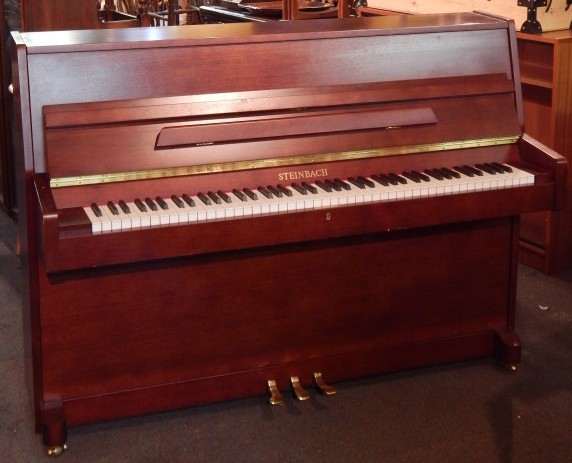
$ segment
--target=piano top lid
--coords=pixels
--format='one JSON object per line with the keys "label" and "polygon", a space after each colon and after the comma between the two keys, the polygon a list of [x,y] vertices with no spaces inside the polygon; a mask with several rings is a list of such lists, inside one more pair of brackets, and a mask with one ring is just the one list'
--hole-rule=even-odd
{"label": "piano top lid", "polygon": [[162,42],[160,46],[171,47],[223,43],[263,42],[291,40],[290,34],[296,34],[297,38],[320,39],[335,37],[349,37],[425,33],[435,30],[440,32],[451,31],[499,29],[507,28],[510,20],[477,12],[465,12],[433,15],[399,15],[372,17],[349,18],[341,20],[270,21],[263,23],[212,24],[207,27],[159,27],[64,31],[53,31],[13,33],[16,43],[26,45],[28,54],[115,49],[157,47],[157,42]]}

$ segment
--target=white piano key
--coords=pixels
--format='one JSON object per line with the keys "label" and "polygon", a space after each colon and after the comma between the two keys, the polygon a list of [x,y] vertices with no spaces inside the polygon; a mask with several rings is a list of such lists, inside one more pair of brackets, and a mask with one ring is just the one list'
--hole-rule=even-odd
{"label": "white piano key", "polygon": [[100,233],[103,231],[102,222],[100,218],[94,212],[91,207],[83,207],[84,210],[91,223],[92,233]]}
{"label": "white piano key", "polygon": [[121,221],[121,229],[124,230],[128,230],[132,228],[132,219],[130,214],[126,214],[119,206],[117,206],[118,214]]}
{"label": "white piano key", "polygon": [[[143,228],[150,227],[151,225],[151,218],[148,212],[148,209],[144,211],[141,211],[138,206],[134,203],[133,202],[134,207],[130,206],[132,211],[135,210],[139,216],[140,222],[140,226]],[[131,203],[128,203],[129,206]]]}
{"label": "white piano key", "polygon": [[167,204],[169,208],[170,216],[170,224],[184,223],[188,223],[189,219],[189,216],[187,208],[188,206],[190,208],[185,202],[181,200],[181,207],[174,202],[171,198],[166,198],[164,199]]}
{"label": "white piano key", "polygon": [[107,217],[110,228],[111,231],[115,231],[123,229],[122,228],[122,224],[121,219],[119,215],[115,215],[109,208],[107,205],[101,205],[99,206],[103,214],[105,214]]}
{"label": "white piano key", "polygon": [[130,211],[128,215],[130,216],[131,224],[131,228],[141,228],[142,224],[141,216],[137,207],[134,203],[126,203],[126,204]]}

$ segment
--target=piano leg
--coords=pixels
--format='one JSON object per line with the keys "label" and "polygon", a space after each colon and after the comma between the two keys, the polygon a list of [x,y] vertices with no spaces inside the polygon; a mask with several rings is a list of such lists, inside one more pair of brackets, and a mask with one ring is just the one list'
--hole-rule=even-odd
{"label": "piano leg", "polygon": [[43,442],[47,449],[48,456],[55,457],[60,455],[66,450],[67,446],[66,442],[67,438],[67,428],[63,404],[60,400],[44,402],[42,415],[43,417],[42,424]]}
{"label": "piano leg", "polygon": [[497,331],[495,332],[494,349],[494,358],[502,365],[511,371],[516,371],[518,363],[520,362],[521,352],[521,342],[519,337],[515,331],[502,333]]}

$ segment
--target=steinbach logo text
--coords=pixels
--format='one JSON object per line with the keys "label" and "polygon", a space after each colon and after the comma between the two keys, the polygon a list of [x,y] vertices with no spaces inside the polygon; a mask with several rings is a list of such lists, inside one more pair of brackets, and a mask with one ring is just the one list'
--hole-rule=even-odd
{"label": "steinbach logo text", "polygon": [[279,173],[278,177],[280,181],[294,180],[310,178],[325,177],[328,175],[327,168],[321,168],[323,169],[309,170],[291,171],[287,172]]}

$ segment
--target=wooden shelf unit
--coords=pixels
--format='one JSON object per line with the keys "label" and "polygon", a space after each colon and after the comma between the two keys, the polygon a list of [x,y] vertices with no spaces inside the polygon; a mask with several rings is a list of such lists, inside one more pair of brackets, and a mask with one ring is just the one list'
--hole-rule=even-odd
{"label": "wooden shelf unit", "polygon": [[[572,159],[572,30],[562,30],[537,34],[517,33],[526,132],[568,159]],[[520,258],[521,262],[550,274],[562,271],[572,266],[572,169],[568,169],[566,206],[563,211],[536,213],[523,216],[521,222],[521,247]]]}

